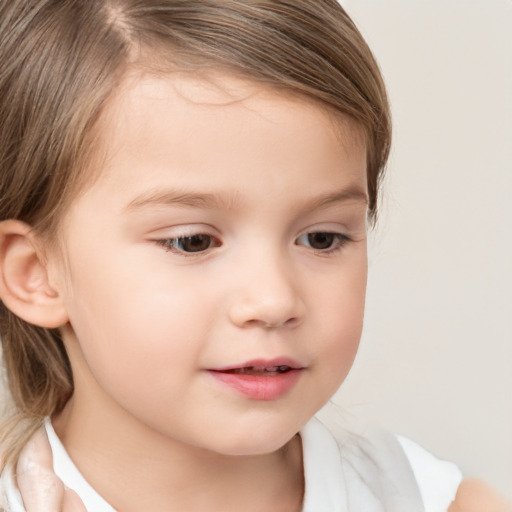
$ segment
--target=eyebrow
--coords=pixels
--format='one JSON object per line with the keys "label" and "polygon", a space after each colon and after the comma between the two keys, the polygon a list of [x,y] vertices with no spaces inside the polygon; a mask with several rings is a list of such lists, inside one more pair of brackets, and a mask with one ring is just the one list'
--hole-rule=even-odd
{"label": "eyebrow", "polygon": [[184,192],[173,190],[166,190],[164,191],[155,191],[142,194],[130,202],[125,209],[128,211],[137,210],[150,207],[161,207],[178,206],[208,209],[220,208],[233,209],[241,202],[237,194],[226,194],[204,193]]}
{"label": "eyebrow", "polygon": [[342,203],[351,201],[363,203],[367,205],[369,201],[367,192],[358,186],[352,186],[345,189],[326,194],[314,199],[306,205],[308,209],[318,209],[330,206],[337,203]]}
{"label": "eyebrow", "polygon": [[[152,207],[187,207],[207,209],[235,209],[242,204],[242,199],[240,195],[236,193],[206,193],[184,192],[173,190],[167,190],[163,191],[153,191],[142,194],[134,199],[126,206],[125,210],[129,212]],[[322,195],[303,205],[304,209],[312,210],[327,207],[337,203],[342,203],[350,201],[361,202],[368,205],[368,195],[364,189],[358,186],[350,186],[345,189]]]}

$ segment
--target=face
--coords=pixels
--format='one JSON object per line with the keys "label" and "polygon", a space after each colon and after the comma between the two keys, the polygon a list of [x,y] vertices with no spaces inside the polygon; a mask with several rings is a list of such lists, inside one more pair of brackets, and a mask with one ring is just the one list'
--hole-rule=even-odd
{"label": "face", "polygon": [[366,152],[349,121],[336,120],[317,105],[227,77],[220,78],[220,86],[175,75],[129,79],[107,110],[101,131],[107,154],[99,178],[75,200],[62,225],[62,244],[66,265],[55,266],[70,321],[63,334],[76,379],[75,410],[87,418],[111,418],[173,442],[226,454],[253,454],[269,452],[285,444],[334,393],[347,374],[356,353],[362,325],[366,277]]}

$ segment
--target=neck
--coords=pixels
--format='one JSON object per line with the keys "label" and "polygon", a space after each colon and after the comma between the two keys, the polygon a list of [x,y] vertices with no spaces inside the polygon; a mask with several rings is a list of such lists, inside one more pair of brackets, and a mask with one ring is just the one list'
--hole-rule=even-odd
{"label": "neck", "polygon": [[112,411],[111,416],[97,415],[71,400],[61,415],[52,422],[70,456],[89,483],[118,511],[125,512],[148,510],[155,512],[174,510],[221,512],[244,510],[248,512],[266,510],[281,512],[300,512],[303,492],[302,448],[300,438],[296,436],[280,449],[268,454],[245,456],[231,456],[216,453],[172,440],[150,429],[126,418],[121,418],[123,411]]}

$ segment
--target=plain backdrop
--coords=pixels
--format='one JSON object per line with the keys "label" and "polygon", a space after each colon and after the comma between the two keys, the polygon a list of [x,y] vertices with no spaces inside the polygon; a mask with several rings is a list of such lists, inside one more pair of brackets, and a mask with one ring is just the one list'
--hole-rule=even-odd
{"label": "plain backdrop", "polygon": [[512,210],[510,203],[512,196],[512,0],[344,0],[344,5],[370,44],[382,68],[389,89],[394,117],[394,147],[386,182],[382,213],[371,244],[368,302],[362,346],[352,372],[333,401],[342,407],[330,407],[324,412],[329,417],[341,411],[374,422],[415,439],[437,455],[457,462],[466,474],[482,476],[512,499]]}
{"label": "plain backdrop", "polygon": [[[457,462],[466,475],[483,477],[512,499],[512,60],[512,0],[346,0],[341,2],[365,36],[378,60],[389,89],[394,119],[394,145],[385,186],[382,213],[371,244],[368,298],[363,341],[354,368],[334,400],[347,414],[373,421],[413,438],[437,455]],[[339,413],[339,408],[327,407],[327,416]]]}

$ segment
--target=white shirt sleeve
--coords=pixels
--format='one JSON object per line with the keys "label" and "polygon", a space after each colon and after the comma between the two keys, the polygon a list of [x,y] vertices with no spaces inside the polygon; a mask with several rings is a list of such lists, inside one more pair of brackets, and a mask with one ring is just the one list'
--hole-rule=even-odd
{"label": "white shirt sleeve", "polygon": [[396,436],[402,447],[408,459],[416,479],[425,508],[425,512],[447,512],[449,506],[454,499],[458,488],[462,480],[462,474],[458,466],[450,462],[438,459],[419,445],[404,436]]}
{"label": "white shirt sleeve", "polygon": [[4,469],[0,477],[0,511],[11,512],[25,512],[22,499],[16,486],[14,484],[12,467],[4,468]]}

